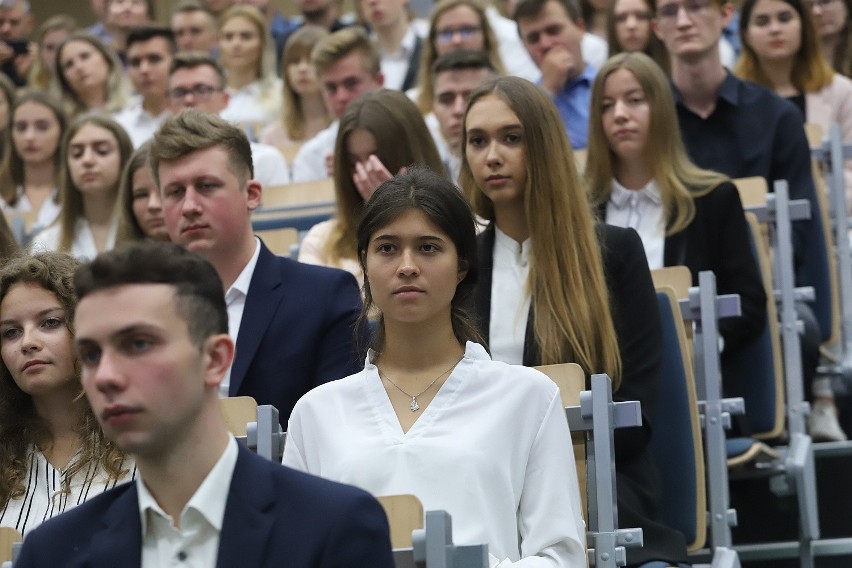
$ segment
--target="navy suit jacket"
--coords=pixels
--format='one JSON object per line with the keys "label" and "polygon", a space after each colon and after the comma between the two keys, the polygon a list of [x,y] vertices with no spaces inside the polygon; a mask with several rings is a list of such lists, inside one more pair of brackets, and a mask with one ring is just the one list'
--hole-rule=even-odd
{"label": "navy suit jacket", "polygon": [[[362,303],[356,280],[350,273],[336,269],[304,264],[273,254],[262,242],[259,256],[251,281],[237,338],[235,359],[231,370],[229,396],[252,396],[260,404],[272,404],[279,410],[281,423],[286,424],[293,407],[300,397],[317,385],[353,374],[362,368],[363,363],[356,350],[355,325]],[[367,346],[367,337],[362,335],[361,345]]]}
{"label": "navy suit jacket", "polygon": [[[220,539],[217,566],[224,568],[238,567],[345,568],[360,566],[375,568],[394,568],[387,519],[383,510],[376,500],[364,491],[292,470],[255,455],[241,445],[227,500]],[[40,526],[27,536],[15,568],[48,567],[80,568],[113,567],[132,568],[141,566],[142,534],[136,482],[129,482],[98,496]]]}

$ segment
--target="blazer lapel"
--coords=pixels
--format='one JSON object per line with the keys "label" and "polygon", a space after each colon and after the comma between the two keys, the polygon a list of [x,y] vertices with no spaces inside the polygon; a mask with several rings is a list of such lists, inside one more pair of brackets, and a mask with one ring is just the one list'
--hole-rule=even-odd
{"label": "blazer lapel", "polygon": [[221,567],[240,566],[263,566],[267,547],[274,521],[275,493],[271,478],[271,471],[263,466],[262,459],[253,454],[240,444],[238,457],[228,495],[220,539],[217,566]]}
{"label": "blazer lapel", "polygon": [[493,272],[493,254],[495,238],[494,222],[491,222],[477,238],[477,243],[479,267],[479,271],[474,295],[475,311],[477,318],[477,325],[487,350],[490,339],[490,319],[491,295]]}
{"label": "blazer lapel", "polygon": [[92,535],[89,560],[82,565],[101,566],[116,566],[120,565],[127,568],[137,568],[141,566],[142,541],[142,531],[138,500],[138,495],[135,481],[131,481],[132,486],[114,502],[102,519],[103,525],[101,532]]}
{"label": "blazer lapel", "polygon": [[261,242],[261,248],[246,300],[236,344],[236,355],[231,371],[229,395],[236,396],[267,328],[276,312],[276,308],[285,293],[277,257]]}

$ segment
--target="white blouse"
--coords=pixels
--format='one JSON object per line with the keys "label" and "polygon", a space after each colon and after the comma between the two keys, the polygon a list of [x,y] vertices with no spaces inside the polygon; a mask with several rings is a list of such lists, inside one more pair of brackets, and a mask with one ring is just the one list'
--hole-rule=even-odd
{"label": "white blouse", "polygon": [[[255,81],[239,89],[228,87],[229,101],[227,107],[219,114],[222,118],[228,121],[240,124],[257,125],[265,125],[280,119],[282,99],[282,82],[277,78],[269,82],[265,90],[260,80]],[[251,133],[250,139],[255,140],[259,137],[260,131]]]}
{"label": "white blouse", "polygon": [[495,238],[493,254],[493,264],[489,335],[489,343],[492,359],[518,365],[522,364],[526,330],[531,302],[531,296],[527,288],[531,239],[526,239],[523,243],[519,243],[500,230],[495,223]]}
{"label": "white blouse", "polygon": [[[59,214],[61,207],[57,201],[58,189],[55,187],[51,194],[43,203],[38,212],[35,223],[30,230],[30,233],[34,233],[49,225],[55,221]],[[14,206],[9,205],[5,200],[0,199],[0,208],[4,213],[13,214],[30,212],[33,208],[31,203],[25,193],[23,186],[18,185],[16,189],[18,198]]]}
{"label": "white blouse", "polygon": [[607,224],[636,230],[642,241],[648,261],[650,270],[661,269],[664,265],[665,223],[663,207],[659,190],[653,180],[639,190],[632,190],[626,188],[613,179],[611,196],[607,203],[606,220]]}
{"label": "white blouse", "polygon": [[300,399],[290,416],[283,465],[365,489],[375,495],[415,494],[427,510],[446,510],[453,517],[453,542],[460,544],[488,543],[492,566],[549,567],[585,566],[585,532],[570,434],[557,386],[548,378],[534,369],[492,361],[482,346],[468,341],[465,355],[408,432],[404,434],[370,354],[362,372],[319,386]]}
{"label": "white blouse", "polygon": [[[92,260],[102,251],[98,251],[91,229],[87,220],[82,217],[77,220],[70,255],[84,261]],[[44,250],[57,251],[59,247],[60,231],[60,225],[57,223],[43,230],[34,237],[31,246],[32,253]],[[113,221],[108,233],[105,250],[111,250],[115,245],[117,230],[117,217]]]}
{"label": "white blouse", "polygon": [[79,470],[70,480],[70,493],[63,493],[64,472],[50,464],[43,454],[33,447],[30,452],[29,461],[29,472],[24,482],[25,492],[22,496],[6,503],[0,512],[0,526],[12,527],[25,535],[43,522],[72,508],[120,484],[135,478],[136,469],[130,460],[126,460],[124,468],[129,470],[125,476],[118,480],[110,480],[108,474],[96,464],[92,464]]}

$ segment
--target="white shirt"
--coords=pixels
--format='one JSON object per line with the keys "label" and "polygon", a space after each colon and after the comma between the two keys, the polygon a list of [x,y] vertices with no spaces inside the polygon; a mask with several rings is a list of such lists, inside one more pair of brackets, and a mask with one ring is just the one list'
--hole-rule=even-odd
{"label": "white shirt", "polygon": [[649,264],[651,270],[662,268],[664,264],[665,225],[664,214],[659,190],[653,180],[640,190],[628,190],[613,179],[611,196],[607,204],[606,223],[611,225],[634,228],[641,238]]}
{"label": "white shirt", "polygon": [[[225,298],[228,316],[229,335],[236,345],[247,296],[260,253],[260,240],[255,236],[256,247],[252,257],[225,294]],[[220,397],[229,397],[231,368],[229,368],[219,385]]]}
{"label": "white shirt", "polygon": [[113,118],[123,127],[130,137],[134,147],[137,148],[152,138],[164,121],[170,116],[170,112],[166,109],[156,116],[152,115],[143,108],[143,102],[142,97],[137,95],[131,98],[124,108],[113,115]]}
{"label": "white shirt", "polygon": [[22,496],[9,501],[0,511],[0,526],[13,528],[25,535],[43,522],[60,514],[135,477],[136,470],[131,460],[125,460],[124,467],[129,472],[117,480],[110,480],[109,476],[98,464],[91,464],[77,471],[69,481],[70,493],[63,493],[63,483],[68,466],[64,470],[55,467],[32,445],[29,455],[28,475],[23,479],[25,491]]}
{"label": "white shirt", "polygon": [[[89,261],[93,259],[101,252],[111,250],[115,245],[117,229],[117,216],[115,216],[109,228],[104,251],[98,251],[89,223],[84,217],[78,218],[75,227],[73,240],[71,244],[70,255],[84,261]],[[60,227],[58,222],[41,231],[34,237],[30,247],[32,252],[45,250],[50,251],[59,251]]]}
{"label": "white shirt", "polygon": [[[281,80],[276,78],[264,92],[261,81],[257,80],[239,89],[228,87],[226,91],[229,95],[229,101],[227,106],[220,114],[222,118],[231,122],[242,124],[257,125],[267,124],[279,119],[281,115],[282,93],[282,87]],[[256,139],[260,132],[256,132],[250,138]]]}
{"label": "white shirt", "polygon": [[289,168],[281,152],[275,147],[266,144],[250,142],[254,172],[254,178],[261,183],[264,188],[285,185],[290,183],[290,173]]}
{"label": "white shirt", "polygon": [[491,566],[546,567],[585,566],[585,533],[570,435],[557,386],[545,376],[533,369],[491,361],[483,346],[468,341],[464,356],[409,431],[404,434],[375,366],[369,357],[362,372],[318,386],[299,400],[290,416],[283,463],[288,466],[364,489],[374,495],[415,494],[427,510],[445,509],[453,518],[453,541],[458,544],[488,543]]}
{"label": "white shirt", "polygon": [[237,441],[231,436],[224,452],[180,513],[180,528],[175,527],[170,516],[165,513],[148,490],[141,476],[137,480],[138,499],[142,528],[142,568],[158,568],[172,566],[199,568],[208,568],[216,565],[225,509],[238,454]]}
{"label": "white shirt", "polygon": [[380,54],[380,63],[381,71],[384,77],[384,87],[389,89],[398,90],[402,88],[404,81],[410,65],[417,37],[413,26],[410,24],[407,30],[401,41],[398,49],[392,53],[382,50],[378,43],[375,44]]}
{"label": "white shirt", "polygon": [[335,120],[326,128],[302,145],[293,162],[293,182],[298,183],[330,178],[326,164],[326,156],[334,152],[339,125],[339,120]]}
{"label": "white shirt", "polygon": [[495,240],[494,244],[489,336],[489,344],[493,359],[519,365],[523,363],[523,352],[531,299],[527,286],[529,271],[529,259],[531,247],[531,239],[526,239],[523,243],[519,243],[500,230],[495,223]]}
{"label": "white shirt", "polygon": [[500,57],[508,75],[515,75],[536,82],[541,79],[541,73],[527,51],[518,33],[517,25],[513,20],[503,17],[494,6],[490,5],[486,7],[486,15],[498,42]]}
{"label": "white shirt", "polygon": [[[54,222],[58,216],[61,208],[57,200],[58,188],[54,188],[51,194],[43,203],[38,212],[35,223],[29,233],[35,233]],[[4,199],[0,199],[0,209],[3,212],[13,216],[17,213],[26,213],[32,211],[32,205],[25,193],[24,186],[18,185],[16,189],[17,195],[17,200],[14,206],[9,205]]]}
{"label": "white shirt", "polygon": [[607,41],[600,37],[589,32],[585,32],[582,37],[581,42],[581,51],[584,61],[592,66],[596,69],[600,69],[606,61],[608,57],[608,45]]}

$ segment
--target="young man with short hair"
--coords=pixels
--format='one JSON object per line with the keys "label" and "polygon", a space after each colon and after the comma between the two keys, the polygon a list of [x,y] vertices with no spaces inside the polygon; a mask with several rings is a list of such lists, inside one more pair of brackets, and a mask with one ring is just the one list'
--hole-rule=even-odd
{"label": "young man with short hair", "polygon": [[299,473],[253,454],[228,433],[218,403],[218,384],[234,357],[234,343],[228,335],[228,317],[219,277],[211,264],[171,243],[142,242],[104,253],[75,273],[75,285],[79,299],[75,319],[75,345],[82,368],[81,381],[94,413],[108,437],[136,460],[137,481],[124,484],[47,523],[28,535],[16,567],[56,566],[223,566],[259,567],[276,565],[307,568],[365,566],[388,568],[393,567],[386,516],[376,500],[361,490]]}
{"label": "young man with short hair", "polygon": [[305,182],[331,177],[330,166],[340,120],[350,103],[364,93],[380,89],[384,83],[379,56],[372,42],[362,29],[352,27],[341,30],[323,38],[313,49],[311,59],[319,77],[326,105],[336,120],[303,145],[293,162],[293,182]]}
{"label": "young man with short hair", "polygon": [[[222,396],[253,396],[259,404],[273,404],[279,411],[284,424],[294,405],[303,394],[322,383],[348,376],[361,368],[355,335],[356,321],[361,309],[360,291],[352,274],[340,270],[304,264],[273,254],[252,231],[251,214],[261,202],[263,186],[254,178],[251,147],[242,131],[214,114],[188,109],[166,120],[151,142],[149,161],[154,181],[161,193],[165,224],[171,241],[203,256],[214,265],[226,289],[230,334],[237,344],[237,352],[232,369],[220,385]],[[366,345],[366,336],[359,334],[360,345]]]}
{"label": "young man with short hair", "polygon": [[127,56],[128,74],[137,94],[113,117],[127,132],[133,143],[134,147],[138,147],[152,137],[154,133],[169,115],[167,92],[169,70],[176,47],[174,34],[170,28],[162,26],[143,26],[131,30],[127,37]]}
{"label": "young man with short hair", "polygon": [[[4,73],[19,87],[26,85],[28,73],[35,56],[35,44],[26,40],[32,31],[35,23],[30,4],[27,0],[0,0],[0,70]],[[17,43],[19,47],[12,47]]]}
{"label": "young man with short hair", "polygon": [[200,51],[208,54],[215,58],[218,56],[218,27],[215,16],[196,0],[181,0],[173,10],[171,18],[171,27],[174,33],[179,51]]}

